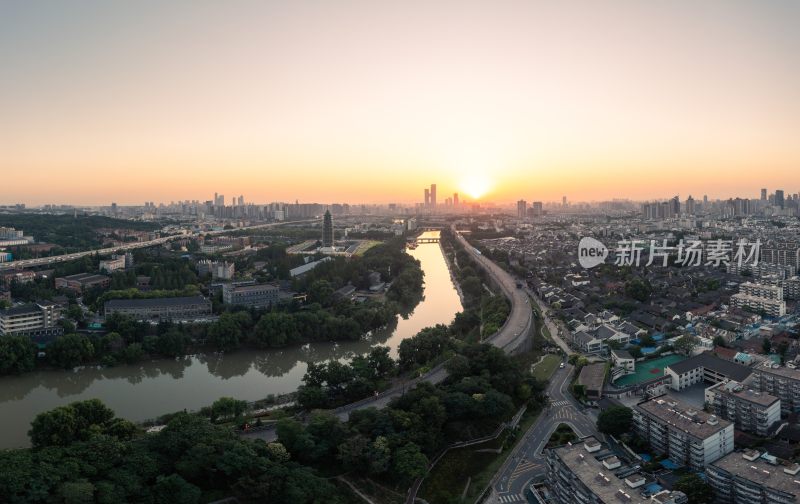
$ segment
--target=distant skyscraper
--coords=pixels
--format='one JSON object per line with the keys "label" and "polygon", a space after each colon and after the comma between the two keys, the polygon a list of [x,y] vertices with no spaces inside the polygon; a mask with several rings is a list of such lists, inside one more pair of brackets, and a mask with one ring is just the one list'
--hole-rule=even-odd
{"label": "distant skyscraper", "polygon": [[567,206],[567,198],[568,197],[564,196],[562,198],[562,206],[565,207]]}
{"label": "distant skyscraper", "polygon": [[695,202],[691,195],[687,198],[686,203],[686,214],[689,215],[694,215],[695,213]]}
{"label": "distant skyscraper", "polygon": [[524,200],[519,200],[517,203],[517,215],[519,219],[523,219],[526,217],[527,209],[527,202]]}
{"label": "distant skyscraper", "polygon": [[323,226],[322,243],[323,247],[333,247],[334,243],[334,234],[331,214],[329,210],[326,210],[323,220]]}
{"label": "distant skyscraper", "polygon": [[761,191],[761,201],[762,201],[766,202],[768,198],[767,195],[767,190],[766,188],[762,188]]}
{"label": "distant skyscraper", "polygon": [[775,206],[780,206],[778,207],[784,208],[785,201],[784,198],[784,191],[782,190],[776,190],[775,193]]}
{"label": "distant skyscraper", "polygon": [[459,195],[458,193],[454,193],[453,198],[453,204],[456,208],[459,204]]}
{"label": "distant skyscraper", "polygon": [[436,184],[431,184],[430,189],[430,205],[435,208],[437,204],[437,196],[436,192],[437,190]]}
{"label": "distant skyscraper", "polygon": [[240,206],[244,206],[244,199],[243,195],[240,195],[238,199],[238,205]]}
{"label": "distant skyscraper", "polygon": [[426,208],[430,206],[430,190],[427,188],[425,188],[424,191],[424,205]]}
{"label": "distant skyscraper", "polygon": [[537,217],[543,215],[543,203],[540,201],[536,201],[532,203],[533,216]]}

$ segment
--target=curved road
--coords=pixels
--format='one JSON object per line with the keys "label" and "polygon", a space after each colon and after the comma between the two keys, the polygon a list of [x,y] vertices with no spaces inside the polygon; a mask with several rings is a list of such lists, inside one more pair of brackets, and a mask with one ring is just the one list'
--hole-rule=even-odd
{"label": "curved road", "polygon": [[483,268],[504,292],[506,296],[511,302],[511,311],[507,320],[501,330],[484,340],[509,352],[513,352],[526,337],[532,322],[532,314],[529,297],[525,289],[517,288],[518,281],[507,272],[483,255],[471,245],[467,241],[461,234],[457,232],[454,225],[450,228],[458,240],[479,266]]}
{"label": "curved road", "polygon": [[564,423],[572,427],[579,437],[598,436],[594,420],[584,413],[574,400],[566,391],[572,376],[573,366],[567,364],[564,368],[556,370],[549,382],[547,394],[550,398],[550,403],[524,435],[496,475],[492,485],[492,492],[486,503],[528,503],[523,493],[530,482],[543,480],[546,472],[546,460],[542,452],[548,440],[559,424]]}
{"label": "curved road", "polygon": [[[529,298],[524,290],[516,288],[516,281],[511,275],[491,261],[486,258],[475,249],[453,228],[454,234],[468,252],[475,258],[478,265],[488,272],[491,277],[502,289],[511,302],[512,306],[508,319],[499,331],[485,340],[509,353],[514,351],[526,338],[531,326],[533,317]],[[334,412],[342,421],[346,421],[352,411],[371,407],[382,408],[388,405],[394,399],[403,395],[405,391],[422,381],[434,384],[441,383],[448,375],[443,365],[439,365],[424,375],[387,390],[376,396],[338,408]],[[274,441],[277,436],[273,427],[240,434],[244,437],[263,439],[267,441]]]}

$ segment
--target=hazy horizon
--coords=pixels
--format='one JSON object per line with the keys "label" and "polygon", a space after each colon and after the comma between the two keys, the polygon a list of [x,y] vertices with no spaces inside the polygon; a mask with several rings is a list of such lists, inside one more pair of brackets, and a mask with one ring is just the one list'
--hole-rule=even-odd
{"label": "hazy horizon", "polygon": [[482,192],[483,201],[569,201],[636,200],[693,196],[758,198],[760,187],[800,192],[800,58],[800,3],[787,1],[617,2],[366,2],[145,1],[128,3],[93,0],[81,2],[0,2],[0,63],[6,78],[0,81],[0,203],[123,205],[211,198],[214,192],[258,202],[289,201],[408,203],[421,201],[424,186],[437,183],[440,202],[453,193]]}

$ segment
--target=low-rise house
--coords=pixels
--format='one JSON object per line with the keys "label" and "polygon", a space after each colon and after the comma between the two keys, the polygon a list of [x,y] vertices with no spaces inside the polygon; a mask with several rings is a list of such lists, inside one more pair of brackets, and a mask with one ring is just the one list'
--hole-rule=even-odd
{"label": "low-rise house", "polygon": [[104,306],[106,318],[115,313],[128,315],[138,320],[189,320],[211,316],[211,301],[201,296],[191,296],[189,297],[155,298],[145,299],[120,299],[107,301]]}
{"label": "low-rise house", "polygon": [[100,288],[104,289],[110,287],[110,277],[102,275],[98,275],[89,273],[82,273],[63,277],[59,277],[55,279],[55,287],[58,289],[65,289],[80,294],[89,289]]}

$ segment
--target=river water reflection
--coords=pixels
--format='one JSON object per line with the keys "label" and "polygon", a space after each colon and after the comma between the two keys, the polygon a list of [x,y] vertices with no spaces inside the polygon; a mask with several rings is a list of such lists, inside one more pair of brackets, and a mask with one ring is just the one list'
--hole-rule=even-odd
{"label": "river water reflection", "polygon": [[74,401],[95,398],[102,400],[120,416],[136,422],[183,409],[195,410],[208,405],[221,396],[230,396],[247,400],[256,400],[270,395],[294,391],[300,383],[309,362],[347,358],[367,352],[374,345],[388,345],[395,356],[400,341],[417,333],[422,328],[440,323],[448,324],[463,307],[451,279],[439,244],[421,244],[409,253],[420,260],[425,276],[424,298],[406,319],[399,317],[395,325],[358,342],[334,343],[318,343],[278,350],[260,351],[241,351],[221,356],[215,354],[191,356],[174,360],[157,360],[134,365],[109,368],[84,368],[71,371],[44,371],[0,379],[0,449],[28,446],[27,430],[31,421],[36,414]]}

